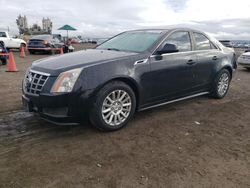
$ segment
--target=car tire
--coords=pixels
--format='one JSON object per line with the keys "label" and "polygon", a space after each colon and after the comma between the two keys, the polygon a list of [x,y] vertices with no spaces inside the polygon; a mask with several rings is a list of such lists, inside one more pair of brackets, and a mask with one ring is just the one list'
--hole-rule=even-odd
{"label": "car tire", "polygon": [[212,97],[216,98],[217,99],[221,99],[225,97],[228,91],[230,84],[231,79],[231,75],[229,71],[226,69],[222,69],[218,74],[215,79],[212,86]]}
{"label": "car tire", "polygon": [[52,49],[53,50],[48,51],[49,56],[50,55],[53,55],[57,53]]}
{"label": "car tire", "polygon": [[7,65],[7,60],[5,59],[0,59],[0,63],[2,60],[2,65]]}
{"label": "car tire", "polygon": [[123,82],[117,81],[112,81],[104,86],[96,95],[94,98],[89,115],[89,119],[94,126],[100,130],[105,131],[113,131],[118,130],[125,126],[133,116],[135,112],[136,106],[136,98],[133,90],[128,85]]}
{"label": "car tire", "polygon": [[29,50],[29,53],[33,55],[34,53],[35,55],[35,51],[31,50]]}
{"label": "car tire", "polygon": [[245,68],[249,71],[250,71],[250,68]]}

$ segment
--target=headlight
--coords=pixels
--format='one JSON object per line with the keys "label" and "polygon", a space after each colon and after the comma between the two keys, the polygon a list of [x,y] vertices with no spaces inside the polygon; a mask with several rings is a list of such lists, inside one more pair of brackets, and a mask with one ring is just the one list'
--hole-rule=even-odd
{"label": "headlight", "polygon": [[77,68],[79,69],[75,69],[61,73],[54,84],[51,90],[52,93],[63,93],[63,92],[67,93],[72,91],[75,84],[82,70],[82,68]]}

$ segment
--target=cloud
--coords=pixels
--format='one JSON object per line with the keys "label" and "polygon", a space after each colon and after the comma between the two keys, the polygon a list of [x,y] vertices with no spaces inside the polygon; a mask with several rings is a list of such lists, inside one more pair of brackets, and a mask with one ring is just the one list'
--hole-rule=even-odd
{"label": "cloud", "polygon": [[15,20],[19,14],[27,15],[29,24],[36,23],[41,24],[42,17],[48,17],[52,19],[54,25],[53,30],[54,33],[66,33],[56,29],[65,24],[69,24],[77,28],[77,32],[73,32],[70,34],[79,34],[88,37],[108,37],[125,30],[142,28],[157,27],[163,28],[175,25],[189,27],[203,30],[219,38],[227,37],[237,39],[239,38],[250,39],[250,14],[250,0],[244,0],[231,1],[225,0],[162,0],[111,0],[107,1],[99,0],[73,0],[69,1],[63,0],[59,1],[45,0],[41,1],[35,0],[16,0],[12,1],[6,0],[0,0],[0,11],[2,16],[0,18],[0,29],[6,29],[10,27],[12,34],[18,31],[16,25]]}

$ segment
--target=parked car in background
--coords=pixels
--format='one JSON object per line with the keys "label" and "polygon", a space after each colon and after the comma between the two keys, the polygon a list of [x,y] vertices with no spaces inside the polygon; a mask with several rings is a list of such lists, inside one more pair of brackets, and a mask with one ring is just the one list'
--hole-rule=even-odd
{"label": "parked car in background", "polygon": [[250,70],[250,52],[247,52],[243,53],[243,54],[239,56],[238,60],[238,64],[249,70]]}
{"label": "parked car in background", "polygon": [[[65,47],[63,42],[59,40],[57,36],[51,35],[36,35],[31,38],[28,43],[28,52],[29,50],[30,54],[33,54],[37,52],[44,52],[51,53],[56,52],[55,48],[56,49],[63,48]],[[60,51],[58,50],[57,50],[58,53]]]}
{"label": "parked car in background", "polygon": [[0,41],[3,41],[6,48],[11,49],[20,49],[22,47],[26,47],[26,43],[25,41],[21,39],[15,38],[10,37],[9,33],[4,31],[0,31]]}
{"label": "parked car in background", "polygon": [[77,38],[71,38],[69,39],[68,39],[67,43],[74,44],[78,44],[82,43],[82,40],[81,40]]}
{"label": "parked car in background", "polygon": [[117,130],[125,126],[133,116],[135,112],[203,95],[209,94],[218,99],[224,98],[228,91],[231,79],[236,68],[235,55],[232,50],[225,47],[215,39],[200,31],[188,29],[180,29],[137,30],[124,32],[108,40],[95,48],[37,61],[33,63],[31,68],[27,70],[23,83],[23,103],[29,111],[37,112],[44,118],[50,121],[63,124],[68,123],[80,123],[82,117],[88,117],[94,126],[101,130],[110,131]]}
{"label": "parked car in background", "polygon": [[219,42],[221,42],[224,46],[229,48],[233,48],[233,44],[232,41],[228,40],[219,40]]}

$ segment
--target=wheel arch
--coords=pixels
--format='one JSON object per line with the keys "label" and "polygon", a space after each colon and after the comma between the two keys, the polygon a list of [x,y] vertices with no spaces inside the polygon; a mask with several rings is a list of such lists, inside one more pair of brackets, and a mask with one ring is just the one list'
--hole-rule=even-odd
{"label": "wheel arch", "polygon": [[96,89],[93,94],[94,95],[96,95],[100,90],[102,88],[107,84],[114,81],[119,81],[123,82],[129,86],[130,86],[134,93],[136,98],[136,110],[138,110],[139,106],[140,96],[139,87],[135,80],[131,79],[133,78],[127,77],[116,77],[106,81],[98,87]]}
{"label": "wheel arch", "polygon": [[220,71],[224,69],[228,70],[230,74],[232,80],[233,71],[232,67],[228,65],[227,65],[223,67],[222,67]]}
{"label": "wheel arch", "polygon": [[26,43],[22,42],[21,41],[20,45],[24,45],[26,48],[27,44]]}

